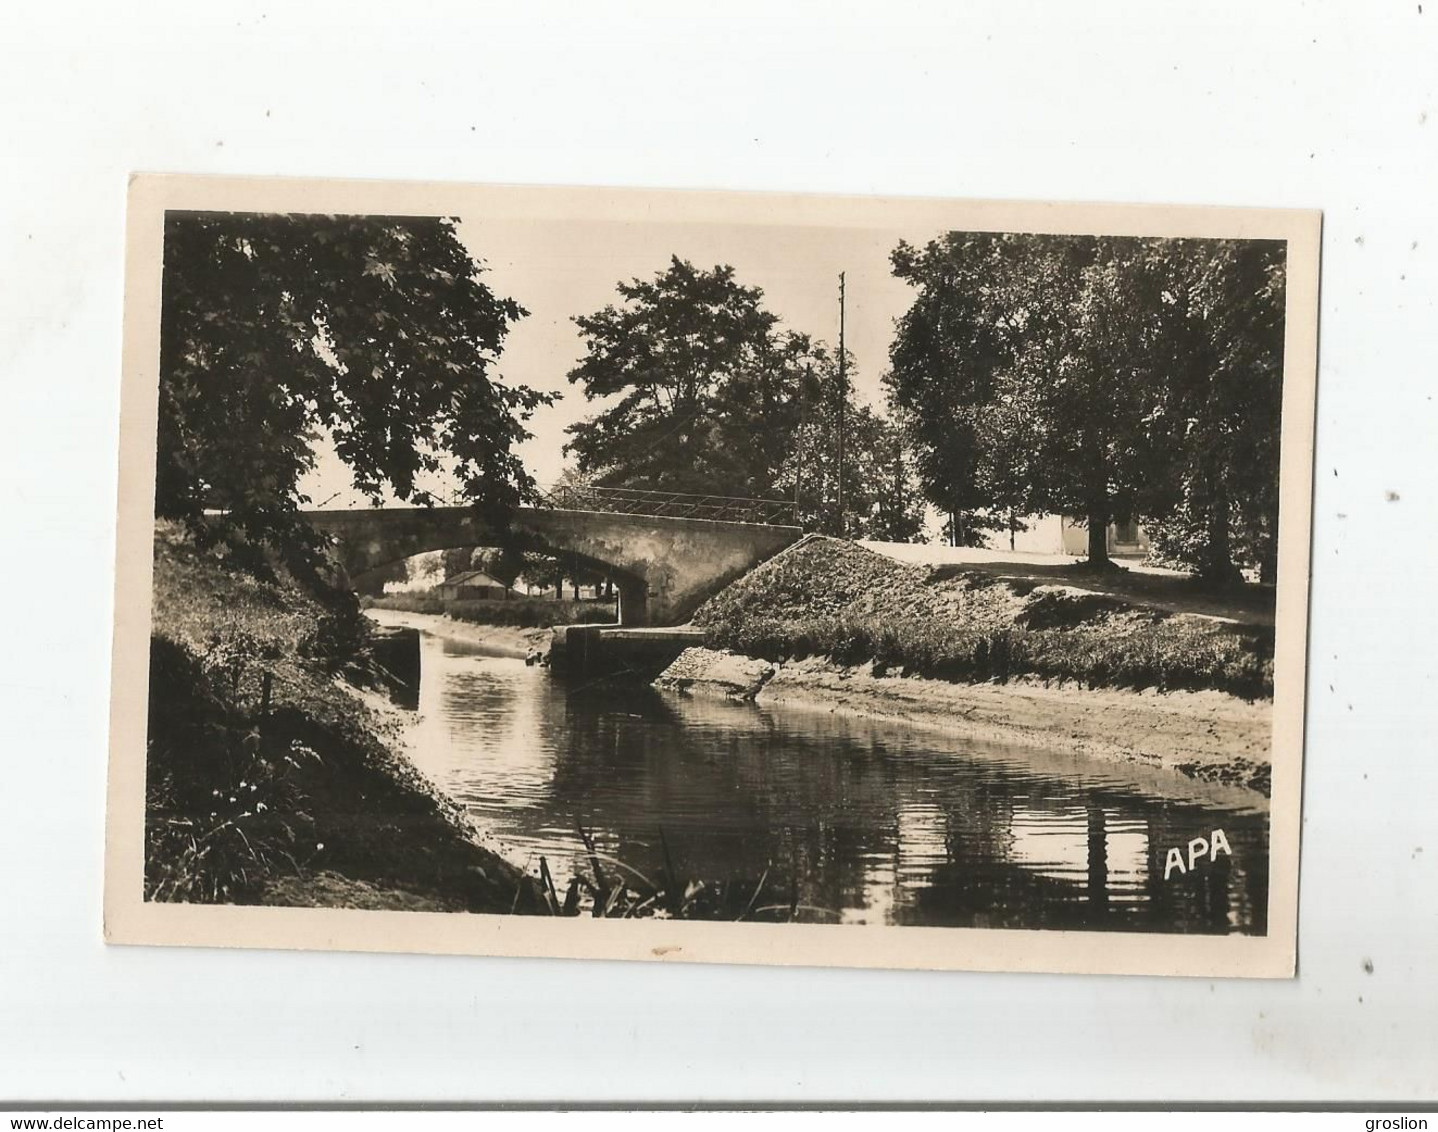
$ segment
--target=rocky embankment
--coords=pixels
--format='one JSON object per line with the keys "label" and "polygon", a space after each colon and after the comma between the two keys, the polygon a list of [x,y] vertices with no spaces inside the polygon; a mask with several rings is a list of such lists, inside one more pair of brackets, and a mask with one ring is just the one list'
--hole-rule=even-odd
{"label": "rocky embankment", "polygon": [[705,628],[709,647],[688,649],[654,683],[665,690],[862,713],[972,735],[976,740],[1011,743],[1171,769],[1192,777],[1269,792],[1271,726],[1271,641],[1262,631],[1135,605],[1073,586],[1015,586],[982,574],[902,564],[842,540],[811,537],[756,569],[703,606],[694,621]]}

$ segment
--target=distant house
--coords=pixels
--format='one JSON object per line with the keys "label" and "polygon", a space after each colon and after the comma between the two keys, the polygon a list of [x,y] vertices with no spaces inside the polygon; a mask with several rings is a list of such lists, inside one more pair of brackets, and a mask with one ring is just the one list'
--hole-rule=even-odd
{"label": "distant house", "polygon": [[507,600],[511,595],[511,588],[481,571],[473,570],[448,578],[437,587],[438,596],[444,600]]}
{"label": "distant house", "polygon": [[[1134,519],[1109,524],[1107,530],[1107,551],[1111,557],[1146,557],[1150,549],[1149,536]],[[1061,521],[1062,553],[1076,555],[1086,555],[1088,551],[1088,526],[1085,520],[1064,516]]]}
{"label": "distant house", "polygon": [[[1087,522],[1081,518],[1053,515],[1033,515],[1022,518],[1023,529],[1015,533],[1013,549],[1018,552],[1086,556],[1088,548]],[[1150,547],[1149,535],[1136,521],[1110,523],[1107,532],[1107,548],[1110,555],[1116,557],[1147,557]],[[1009,550],[1010,535],[1006,530],[1000,530],[989,534],[988,545],[993,550]]]}

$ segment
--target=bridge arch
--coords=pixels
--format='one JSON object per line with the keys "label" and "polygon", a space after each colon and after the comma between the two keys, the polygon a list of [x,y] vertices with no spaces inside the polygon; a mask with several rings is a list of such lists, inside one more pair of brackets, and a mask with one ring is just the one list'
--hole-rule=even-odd
{"label": "bridge arch", "polygon": [[614,576],[620,589],[620,624],[630,626],[682,624],[709,595],[798,539],[800,528],[697,519],[538,508],[518,508],[507,531],[499,531],[468,507],[404,508],[307,512],[305,517],[319,530],[333,538],[335,560],[349,578],[401,558],[454,547],[495,545],[515,536],[536,550],[576,557]]}
{"label": "bridge arch", "polygon": [[[647,600],[647,584],[644,578],[634,575],[619,567],[574,550],[552,547],[532,538],[523,538],[523,549],[552,556],[557,560],[607,576],[613,583],[619,595],[618,618],[621,624],[635,623],[626,620],[626,612],[643,620],[642,612]],[[471,544],[465,534],[446,534],[441,532],[436,535],[435,544],[418,554],[491,543]],[[353,568],[345,567],[348,583],[358,582],[367,574],[411,557],[406,551],[367,565],[361,573],[355,573]],[[489,537],[493,541],[498,537],[492,533]]]}

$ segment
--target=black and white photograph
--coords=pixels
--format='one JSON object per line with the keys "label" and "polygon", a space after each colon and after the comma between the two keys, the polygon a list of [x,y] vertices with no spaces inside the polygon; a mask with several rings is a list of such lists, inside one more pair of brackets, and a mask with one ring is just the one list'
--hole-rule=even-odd
{"label": "black and white photograph", "polygon": [[1304,212],[148,177],[131,186],[106,932],[112,940],[768,963],[1178,974],[1292,975],[1295,947],[1319,218]]}

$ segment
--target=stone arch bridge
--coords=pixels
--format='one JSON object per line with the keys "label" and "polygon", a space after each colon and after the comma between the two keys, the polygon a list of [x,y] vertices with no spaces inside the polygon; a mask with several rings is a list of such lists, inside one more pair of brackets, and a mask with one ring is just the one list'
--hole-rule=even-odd
{"label": "stone arch bridge", "polygon": [[466,546],[490,546],[518,537],[526,547],[569,557],[614,577],[620,593],[620,624],[626,626],[660,626],[684,623],[708,596],[799,539],[801,527],[685,517],[549,508],[518,508],[505,532],[498,531],[469,507],[394,507],[306,512],[306,519],[334,540],[334,555],[348,578],[415,554]]}

